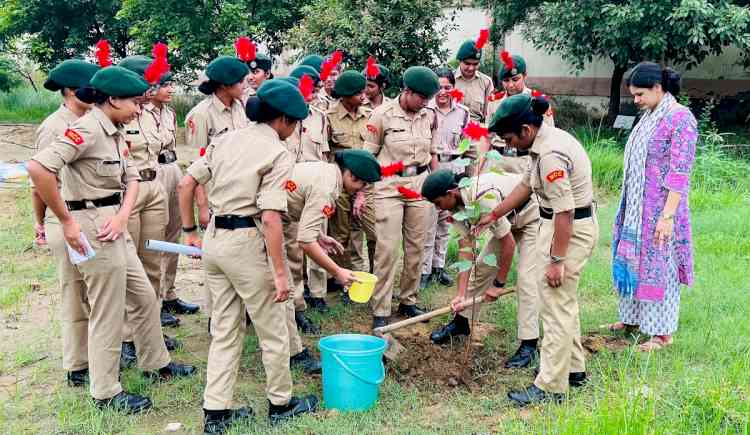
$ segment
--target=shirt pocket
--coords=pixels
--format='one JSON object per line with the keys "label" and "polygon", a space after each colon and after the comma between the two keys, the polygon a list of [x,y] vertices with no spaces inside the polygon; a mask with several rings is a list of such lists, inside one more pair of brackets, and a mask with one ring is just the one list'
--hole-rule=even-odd
{"label": "shirt pocket", "polygon": [[102,160],[97,162],[96,167],[96,174],[102,177],[107,177],[118,178],[122,176],[123,172],[122,164],[120,160]]}
{"label": "shirt pocket", "polygon": [[402,128],[395,128],[386,130],[384,144],[392,146],[397,146],[407,144],[414,141],[414,137],[409,130]]}

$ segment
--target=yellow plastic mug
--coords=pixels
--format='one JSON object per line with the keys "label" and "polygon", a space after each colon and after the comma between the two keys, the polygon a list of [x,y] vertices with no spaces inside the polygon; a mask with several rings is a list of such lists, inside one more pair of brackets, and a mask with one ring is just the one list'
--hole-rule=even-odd
{"label": "yellow plastic mug", "polygon": [[364,303],[368,302],[372,295],[374,290],[375,284],[377,281],[377,276],[366,272],[357,271],[353,273],[356,278],[359,282],[353,283],[349,289],[349,296],[352,301],[359,303]]}

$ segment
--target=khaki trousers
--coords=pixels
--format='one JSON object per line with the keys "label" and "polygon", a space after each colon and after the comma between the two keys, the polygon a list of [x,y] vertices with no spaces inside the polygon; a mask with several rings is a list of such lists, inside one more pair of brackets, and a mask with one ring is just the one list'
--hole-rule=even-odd
{"label": "khaki trousers", "polygon": [[[517,339],[522,340],[538,339],[539,335],[539,302],[537,262],[537,250],[536,245],[539,222],[534,221],[521,228],[513,229],[512,232],[518,251],[516,291],[517,301]],[[500,240],[493,237],[486,244],[477,262],[474,279],[470,283],[467,293],[467,297],[472,297],[482,294],[493,282],[497,274],[497,267],[487,265],[482,261],[482,257],[496,253],[498,260],[500,256]]]}
{"label": "khaki trousers", "polygon": [[549,260],[549,254],[554,231],[553,219],[541,219],[541,223],[537,248],[537,272],[541,304],[541,317],[544,334],[541,351],[540,371],[534,382],[536,386],[548,393],[566,393],[569,386],[568,379],[570,372],[585,372],[585,361],[581,338],[577,289],[581,272],[592,254],[599,236],[598,223],[595,216],[590,218],[573,220],[573,231],[564,263],[565,273],[562,287],[551,288],[544,277]]}
{"label": "khaki trousers", "polygon": [[91,309],[87,327],[90,386],[91,395],[96,399],[109,399],[123,390],[119,381],[119,363],[122,339],[123,315],[127,307],[127,316],[133,328],[138,364],[142,370],[156,370],[166,366],[171,360],[164,343],[160,325],[160,312],[155,292],[148,280],[131,238],[127,232],[115,242],[101,242],[96,239],[96,234],[109,218],[115,215],[119,208],[113,206],[87,209],[73,212],[74,217],[96,252],[95,257],[76,266],[84,280]]}
{"label": "khaki trousers", "polygon": [[262,234],[257,228],[245,228],[233,230],[216,229],[211,223],[204,238],[203,261],[206,272],[206,284],[212,296],[213,308],[211,315],[212,338],[209,350],[207,366],[207,378],[203,408],[211,410],[232,409],[232,400],[242,352],[246,326],[244,308],[251,317],[259,341],[266,378],[266,394],[271,403],[278,405],[287,404],[292,396],[292,381],[290,369],[290,339],[288,327],[279,327],[288,323],[289,313],[294,311],[291,302],[274,303],[275,288]]}
{"label": "khaki trousers", "polygon": [[[154,180],[139,183],[138,195],[128,220],[128,230],[137,249],[137,253],[152,287],[155,291],[156,298],[160,309],[163,296],[161,292],[161,270],[162,256],[160,252],[145,249],[145,241],[150,239],[159,240],[164,240],[167,217],[167,203],[162,186],[158,181]],[[133,341],[133,328],[126,316],[123,333],[123,341]]]}
{"label": "khaki trousers", "polygon": [[375,254],[374,274],[378,277],[371,304],[375,316],[384,317],[390,316],[394,282],[397,262],[399,258],[399,248],[403,239],[404,256],[398,298],[403,305],[415,305],[417,300],[424,243],[427,231],[426,226],[427,218],[434,206],[425,200],[407,201],[399,197],[384,197],[376,196],[374,201],[376,217],[375,229],[378,236]]}
{"label": "khaki trousers", "polygon": [[422,274],[431,274],[433,268],[444,268],[446,259],[447,245],[449,240],[450,220],[451,212],[444,210],[439,210],[434,206],[427,220],[427,235],[425,239],[424,250],[424,256],[422,264]]}
{"label": "khaki trousers", "polygon": [[285,249],[292,280],[289,282],[293,290],[293,305],[296,311],[304,311],[308,308],[304,298],[304,277],[305,262],[306,260],[309,286],[312,297],[321,298],[325,297],[327,285],[326,278],[326,271],[310,259],[305,259],[303,250],[297,239],[297,234],[299,226],[299,222],[290,222],[284,221],[284,231]]}
{"label": "khaki trousers", "polygon": [[308,284],[311,296],[317,298],[324,298],[327,294],[327,280],[328,276],[326,271],[320,266],[309,258],[305,257],[305,262]]}
{"label": "khaki trousers", "polygon": [[352,209],[352,199],[348,193],[342,192],[336,201],[335,206],[335,213],[329,221],[328,226],[328,235],[338,241],[344,248],[344,253],[341,255],[331,255],[332,259],[340,266],[348,269],[352,269],[352,254],[351,243],[352,221],[351,211]]}
{"label": "khaki trousers", "polygon": [[[158,173],[157,179],[161,184],[167,200],[167,222],[165,232],[164,240],[173,243],[179,243],[181,232],[181,222],[177,188],[183,174],[178,163],[173,161],[173,163],[160,165],[160,169]],[[175,282],[179,256],[178,254],[161,253],[161,283],[160,292],[165,300],[173,300],[177,298],[175,290]]]}
{"label": "khaki trousers", "polygon": [[45,218],[45,229],[49,248],[57,261],[57,269],[61,292],[62,311],[61,315],[62,325],[62,340],[63,344],[62,355],[63,368],[68,371],[75,371],[84,369],[88,367],[88,326],[91,309],[89,304],[86,287],[83,278],[76,267],[70,261],[60,222],[48,208]]}
{"label": "khaki trousers", "polygon": [[352,259],[352,267],[356,270],[370,272],[374,271],[374,261],[377,237],[376,239],[375,223],[374,196],[371,186],[365,192],[365,203],[362,209],[361,215],[357,218],[353,218],[352,225],[351,239]]}

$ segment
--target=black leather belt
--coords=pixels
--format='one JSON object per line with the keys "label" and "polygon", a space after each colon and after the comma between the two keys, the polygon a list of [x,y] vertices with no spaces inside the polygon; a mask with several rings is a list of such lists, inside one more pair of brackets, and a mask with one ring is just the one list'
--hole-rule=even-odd
{"label": "black leather belt", "polygon": [[256,227],[255,221],[249,216],[227,215],[220,216],[214,216],[214,223],[216,228],[232,230],[243,228],[252,228]]}
{"label": "black leather belt", "polygon": [[521,150],[517,149],[516,152],[516,156],[519,157],[525,156],[529,155],[529,150]]}
{"label": "black leather belt", "polygon": [[89,202],[95,207],[102,207],[109,206],[120,205],[120,193],[116,193],[108,197],[98,199],[90,200],[65,201],[67,207],[69,211],[73,211],[82,210],[87,208],[87,202]]}
{"label": "black leather belt", "polygon": [[522,204],[514,209],[514,211],[516,214],[520,214],[525,207],[530,203],[531,199],[530,195]]}
{"label": "black leather belt", "polygon": [[171,150],[164,150],[158,157],[158,163],[163,164],[168,164],[177,161],[177,159],[176,152]]}
{"label": "black leather belt", "polygon": [[[429,170],[429,165],[420,166],[416,166],[412,165],[407,167],[402,171],[398,174],[403,177],[419,175]],[[411,169],[414,168],[416,169]]]}
{"label": "black leather belt", "polygon": [[[591,217],[593,213],[591,205],[584,207],[576,208],[574,212],[574,218],[575,220],[587,218]],[[540,206],[540,217],[546,219],[553,219],[554,213]]]}
{"label": "black leather belt", "polygon": [[151,181],[155,179],[157,175],[157,174],[156,170],[152,169],[143,169],[145,170],[140,170],[139,173],[141,180],[139,181]]}

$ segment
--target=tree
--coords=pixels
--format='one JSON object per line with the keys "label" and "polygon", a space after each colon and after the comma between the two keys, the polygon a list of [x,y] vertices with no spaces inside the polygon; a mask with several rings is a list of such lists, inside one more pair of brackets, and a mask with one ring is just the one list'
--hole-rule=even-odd
{"label": "tree", "polygon": [[698,65],[710,55],[718,55],[731,44],[745,51],[750,50],[750,11],[746,1],[709,0],[510,0],[503,2],[484,0],[492,11],[496,36],[520,26],[524,35],[536,48],[556,53],[579,70],[596,58],[610,59],[614,66],[611,78],[608,118],[611,122],[619,113],[621,83],[626,71],[635,64],[646,59],[668,65],[682,65],[689,69]]}
{"label": "tree", "polygon": [[5,57],[0,57],[0,92],[6,92],[20,85],[21,81],[16,73],[14,64],[11,60]]}
{"label": "tree", "polygon": [[398,78],[407,67],[414,65],[437,66],[448,56],[441,45],[452,25],[443,18],[443,8],[449,3],[443,0],[398,0],[367,2],[360,0],[315,0],[312,4],[302,9],[305,18],[289,33],[290,45],[300,49],[305,53],[327,54],[337,49],[343,50],[348,60],[359,68],[364,67],[368,56],[373,55],[378,62],[388,67],[394,79]]}

